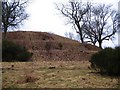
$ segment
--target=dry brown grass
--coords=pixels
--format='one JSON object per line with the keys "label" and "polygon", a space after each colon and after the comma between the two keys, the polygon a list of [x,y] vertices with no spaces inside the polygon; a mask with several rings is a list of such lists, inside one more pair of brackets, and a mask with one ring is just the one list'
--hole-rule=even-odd
{"label": "dry brown grass", "polygon": [[[3,85],[2,85],[5,89],[5,87],[14,88],[41,88],[39,87],[46,88],[83,88],[111,88],[116,87],[117,81],[116,77],[103,76],[99,74],[93,72],[93,70],[89,70],[88,67],[91,64],[87,61],[43,61],[39,62],[11,62],[13,63],[2,62],[3,68]],[[14,65],[13,69],[12,67],[11,69],[11,65]],[[50,68],[53,67],[55,68]]]}
{"label": "dry brown grass", "polygon": [[[38,59],[38,61],[42,59],[47,60],[51,59],[52,60],[69,60],[67,61],[72,60],[70,61],[74,60],[78,61],[85,60],[89,60],[90,56],[94,53],[95,53],[101,49],[96,46],[88,44],[83,44],[77,41],[73,40],[60,36],[57,35],[44,32],[39,32],[23,31],[18,31],[16,32],[8,32],[7,34],[8,40],[10,40],[22,46],[26,47],[29,51],[33,53],[32,61],[33,59],[33,61],[37,61]],[[50,45],[50,47],[49,54],[45,47],[48,42]],[[62,45],[62,48],[60,49],[59,43],[60,44]]]}

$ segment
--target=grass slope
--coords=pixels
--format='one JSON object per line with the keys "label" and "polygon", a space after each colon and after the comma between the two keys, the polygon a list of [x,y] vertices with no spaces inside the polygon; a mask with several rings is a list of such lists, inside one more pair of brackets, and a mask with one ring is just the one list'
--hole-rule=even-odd
{"label": "grass slope", "polygon": [[[92,54],[100,50],[98,47],[88,44],[84,44],[80,43],[77,41],[73,40],[53,34],[44,32],[39,32],[23,31],[19,31],[15,32],[9,32],[7,35],[8,40],[10,40],[25,47],[31,52],[33,53],[33,58],[32,56],[33,61],[46,60],[65,60],[70,61],[74,60],[79,61],[84,60],[88,60]],[[50,47],[49,54],[47,51],[45,47],[46,43],[50,43],[51,44]],[[62,46],[62,47],[60,50],[59,44],[63,45]]]}
{"label": "grass slope", "polygon": [[[3,88],[115,88],[118,82],[116,77],[114,77],[102,76],[96,73],[89,69],[88,70],[88,66],[91,64],[87,61],[43,61],[39,62],[13,62],[9,63],[5,62],[2,62],[3,66],[2,76],[3,80]],[[15,65],[14,66],[14,67],[11,66]]]}

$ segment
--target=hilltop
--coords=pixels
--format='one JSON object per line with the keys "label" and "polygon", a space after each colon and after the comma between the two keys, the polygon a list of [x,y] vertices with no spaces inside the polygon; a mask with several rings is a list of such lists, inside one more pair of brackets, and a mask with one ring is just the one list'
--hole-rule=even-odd
{"label": "hilltop", "polygon": [[[8,40],[12,41],[27,48],[29,51],[33,53],[32,61],[33,59],[33,61],[48,60],[65,60],[70,61],[74,60],[75,62],[75,60],[79,61],[84,60],[89,60],[91,55],[94,53],[95,53],[101,49],[96,46],[89,44],[83,44],[77,41],[69,39],[69,38],[64,37],[50,33],[44,32],[40,32],[24,31],[17,31],[15,32],[8,32],[7,35]],[[46,49],[46,43],[48,47],[49,45],[49,50]]]}

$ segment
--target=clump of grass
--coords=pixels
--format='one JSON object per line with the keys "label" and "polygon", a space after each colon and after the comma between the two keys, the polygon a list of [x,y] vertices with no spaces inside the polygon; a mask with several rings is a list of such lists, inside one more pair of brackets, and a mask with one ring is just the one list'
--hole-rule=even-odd
{"label": "clump of grass", "polygon": [[117,88],[120,89],[120,76],[118,79],[118,83]]}
{"label": "clump of grass", "polygon": [[34,82],[38,80],[37,79],[35,76],[31,75],[26,75],[25,77],[25,81],[26,83],[30,82]]}
{"label": "clump of grass", "polygon": [[18,81],[17,83],[33,83],[37,81],[38,79],[35,75],[31,74],[26,74],[23,79],[23,80]]}

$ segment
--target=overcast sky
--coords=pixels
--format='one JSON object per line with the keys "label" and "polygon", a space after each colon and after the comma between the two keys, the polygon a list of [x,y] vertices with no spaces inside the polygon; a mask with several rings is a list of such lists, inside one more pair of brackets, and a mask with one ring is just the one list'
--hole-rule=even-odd
{"label": "overcast sky", "polygon": [[[32,0],[32,1],[27,8],[27,11],[30,16],[26,22],[25,21],[24,26],[21,27],[20,30],[29,31],[36,31],[49,32],[54,33],[59,35],[64,36],[65,32],[70,32],[74,31],[71,26],[72,25],[67,25],[65,24],[66,20],[60,13],[59,10],[58,12],[55,6],[55,3],[64,3],[70,0]],[[118,7],[118,1],[120,0],[92,0],[92,2],[99,3],[113,4],[113,6],[116,10]],[[111,46],[114,46],[114,44],[118,44],[116,43],[118,42],[114,41],[113,44],[111,42],[107,42],[107,43],[111,43]]]}

